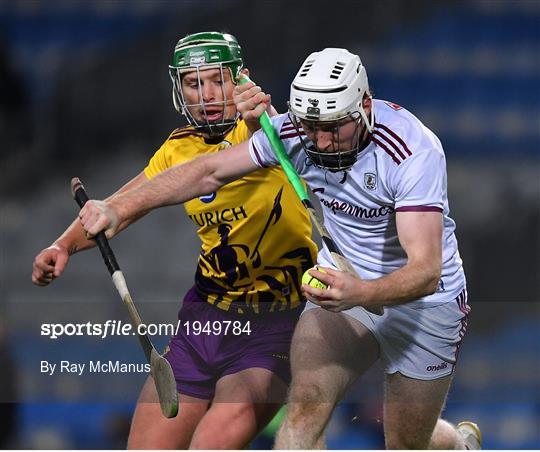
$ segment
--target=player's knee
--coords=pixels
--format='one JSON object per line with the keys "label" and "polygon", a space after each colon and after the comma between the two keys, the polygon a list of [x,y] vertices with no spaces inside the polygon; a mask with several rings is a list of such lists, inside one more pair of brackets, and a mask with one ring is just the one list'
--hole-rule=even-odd
{"label": "player's knee", "polygon": [[304,423],[312,423],[318,421],[325,422],[330,415],[334,405],[333,401],[329,400],[321,386],[315,383],[305,383],[292,388],[287,407],[287,416],[290,423],[298,426]]}
{"label": "player's knee", "polygon": [[324,402],[324,391],[320,384],[313,382],[300,382],[296,383],[293,379],[289,397],[289,402],[302,405],[303,404],[316,404]]}

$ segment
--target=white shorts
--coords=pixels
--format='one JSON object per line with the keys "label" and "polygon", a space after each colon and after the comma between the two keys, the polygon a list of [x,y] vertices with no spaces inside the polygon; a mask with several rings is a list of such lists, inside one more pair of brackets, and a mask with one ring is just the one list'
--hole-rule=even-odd
{"label": "white shorts", "polygon": [[[430,380],[449,375],[453,372],[457,359],[461,343],[467,327],[467,320],[470,309],[467,303],[467,292],[464,288],[454,301],[439,303],[410,303],[392,307],[386,307],[383,315],[379,316],[371,313],[360,307],[356,307],[341,312],[356,319],[372,332],[379,344],[381,357],[386,373],[391,374],[398,372],[413,379]],[[308,301],[304,311],[320,307]]]}

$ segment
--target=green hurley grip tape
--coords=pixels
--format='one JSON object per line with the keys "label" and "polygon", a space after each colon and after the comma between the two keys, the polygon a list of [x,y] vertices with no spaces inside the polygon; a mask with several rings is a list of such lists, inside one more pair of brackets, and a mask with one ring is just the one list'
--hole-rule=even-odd
{"label": "green hurley grip tape", "polygon": [[[259,119],[262,128],[269,141],[276,156],[287,177],[293,186],[295,191],[302,201],[309,201],[309,197],[304,185],[300,179],[288,156],[280,139],[275,129],[272,124],[269,116],[267,112],[264,112]],[[246,75],[240,74],[237,79],[240,85],[251,81]]]}

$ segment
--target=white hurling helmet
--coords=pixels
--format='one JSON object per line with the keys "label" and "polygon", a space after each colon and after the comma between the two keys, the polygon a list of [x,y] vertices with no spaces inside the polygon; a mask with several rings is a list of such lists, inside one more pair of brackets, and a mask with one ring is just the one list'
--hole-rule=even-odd
{"label": "white hurling helmet", "polygon": [[[294,79],[291,86],[289,108],[294,123],[298,124],[298,119],[312,123],[335,124],[338,129],[339,121],[351,118],[359,123],[361,119],[370,134],[373,130],[374,118],[373,106],[369,120],[362,106],[362,102],[365,95],[369,95],[369,88],[366,70],[359,57],[344,49],[328,48],[319,52],[315,52],[307,57]],[[356,160],[359,149],[360,133],[350,151],[320,152],[315,146],[304,146],[306,152],[315,165],[335,171],[345,170],[351,167]]]}

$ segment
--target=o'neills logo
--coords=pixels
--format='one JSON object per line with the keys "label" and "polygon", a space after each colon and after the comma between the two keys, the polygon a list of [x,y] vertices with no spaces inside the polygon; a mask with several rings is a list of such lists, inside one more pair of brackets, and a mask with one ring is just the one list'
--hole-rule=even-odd
{"label": "o'neills logo", "polygon": [[[330,200],[319,196],[319,199],[322,205],[332,210],[334,214],[338,211],[341,211],[349,215],[359,218],[364,218],[369,219],[382,217],[394,213],[394,207],[388,205],[382,206],[379,208],[373,208],[369,209],[351,204],[344,201],[340,202],[333,198]],[[323,188],[312,189],[314,194],[320,193],[324,193],[325,189]]]}
{"label": "o'neills logo", "polygon": [[435,371],[439,371],[447,368],[448,366],[449,365],[445,362],[442,362],[442,363],[438,365],[434,365],[426,367],[426,370],[429,372]]}

